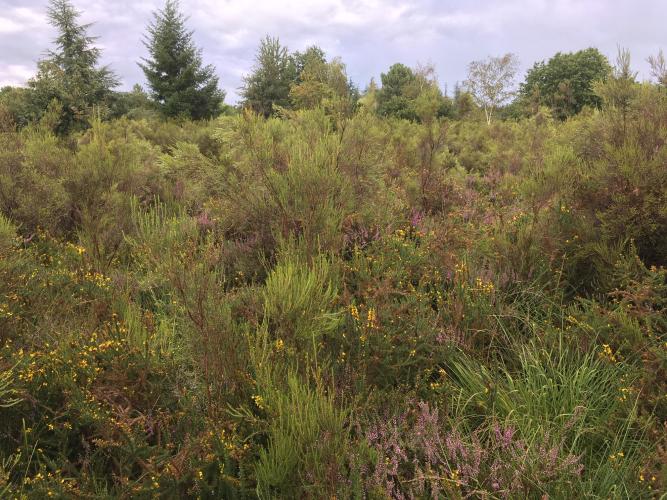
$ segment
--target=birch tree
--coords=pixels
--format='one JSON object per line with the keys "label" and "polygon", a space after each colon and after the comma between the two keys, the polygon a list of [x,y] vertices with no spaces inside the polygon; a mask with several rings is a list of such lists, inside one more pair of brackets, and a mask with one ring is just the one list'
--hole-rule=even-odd
{"label": "birch tree", "polygon": [[471,62],[468,67],[468,77],[464,85],[472,95],[479,106],[484,110],[487,124],[490,124],[495,111],[514,95],[514,83],[519,63],[515,55],[510,52],[500,57],[490,57],[485,60]]}

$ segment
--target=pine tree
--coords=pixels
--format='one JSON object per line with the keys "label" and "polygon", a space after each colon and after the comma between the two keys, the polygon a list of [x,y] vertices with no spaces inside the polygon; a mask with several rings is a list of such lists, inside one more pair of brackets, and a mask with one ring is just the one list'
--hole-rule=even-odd
{"label": "pine tree", "polygon": [[58,100],[62,108],[62,114],[57,127],[58,132],[65,133],[74,128],[81,128],[87,124],[87,119],[93,106],[104,104],[110,95],[112,88],[118,85],[116,77],[107,67],[98,68],[98,63],[101,53],[100,49],[93,45],[96,39],[87,34],[90,24],[78,24],[80,12],[75,9],[69,0],[51,0],[48,10],[48,18],[51,25],[57,28],[59,33],[55,41],[55,50],[48,51],[48,57],[38,63],[38,75],[28,83],[33,92],[33,99],[36,107],[44,112],[53,100]]}
{"label": "pine tree", "polygon": [[241,91],[246,106],[267,117],[271,115],[275,110],[274,106],[287,107],[291,106],[290,95],[290,90],[297,78],[297,70],[294,58],[289,53],[287,47],[282,46],[278,38],[267,37],[261,41],[256,58],[256,63],[252,74],[245,78],[244,85]]}
{"label": "pine tree", "polygon": [[196,48],[192,39],[193,32],[185,27],[186,18],[179,12],[177,0],[167,0],[164,9],[154,13],[154,21],[147,27],[148,34],[144,43],[150,54],[150,59],[141,58],[145,64],[139,64],[145,75],[151,90],[151,96],[162,114],[169,117],[183,116],[194,119],[207,119],[220,113],[220,106],[224,99],[224,92],[218,88],[218,78],[212,65],[202,66],[202,50]]}

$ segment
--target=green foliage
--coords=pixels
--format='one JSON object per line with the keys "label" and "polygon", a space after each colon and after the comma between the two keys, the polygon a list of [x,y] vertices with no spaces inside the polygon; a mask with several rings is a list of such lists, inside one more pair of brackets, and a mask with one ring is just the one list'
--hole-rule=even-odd
{"label": "green foliage", "polygon": [[41,114],[42,110],[37,108],[33,98],[33,94],[30,89],[18,87],[7,87],[0,88],[0,115],[2,115],[0,129],[7,131],[16,127],[21,128],[26,126],[31,122],[36,120]]}
{"label": "green foliage", "polygon": [[409,85],[415,80],[415,76],[412,70],[403,64],[397,63],[390,67],[388,72],[381,75],[382,88],[378,95],[378,114],[385,116],[395,116],[399,118],[409,119],[413,119],[414,116],[409,109],[408,99],[404,95],[404,88]]}
{"label": "green foliage", "polygon": [[[583,112],[562,122],[536,99],[532,115],[484,124],[470,95],[458,90],[452,105],[439,93],[432,70],[394,70],[381,91],[371,85],[357,107],[342,64],[315,48],[291,55],[279,48],[294,68],[282,93],[286,107],[268,106],[269,119],[250,110],[208,121],[164,120],[146,108],[146,96],[138,89],[116,100],[117,119],[94,118],[87,130],[57,136],[63,104],[54,100],[36,123],[21,123],[22,108],[0,107],[0,497],[191,498],[653,498],[664,494],[667,483],[664,424],[667,419],[667,258],[666,165],[667,95],[661,85],[634,83],[626,55],[607,81],[595,87],[605,97],[601,112]],[[384,90],[404,100],[410,120],[378,112]]]}
{"label": "green foliage", "polygon": [[293,59],[289,53],[287,47],[281,45],[279,39],[267,36],[260,43],[255,60],[255,65],[251,74],[246,77],[241,94],[244,100],[244,104],[258,114],[268,117],[276,112],[276,107],[284,108],[289,107],[290,99],[290,88],[297,75],[297,70]]}
{"label": "green foliage", "polygon": [[276,265],[268,275],[263,293],[264,307],[264,320],[268,323],[272,336],[278,342],[289,346],[310,356],[312,360],[316,360],[320,345],[324,337],[334,334],[342,318],[334,305],[338,292],[335,280],[335,273],[330,263],[322,257],[318,257],[311,265],[296,258],[288,250],[284,250]]}
{"label": "green foliage", "polygon": [[[297,68],[303,64],[302,70],[298,71],[297,82],[290,88],[290,98],[295,109],[310,109],[320,106],[327,110],[331,114],[341,119],[350,116],[354,110],[358,97],[358,93],[347,77],[345,66],[338,57],[330,62],[319,58],[317,53],[310,55],[307,51],[305,55],[295,55]],[[298,58],[302,58],[304,62],[300,62]]]}
{"label": "green foliage", "polygon": [[131,92],[114,92],[110,99],[109,117],[113,119],[126,116],[132,119],[136,119],[147,116],[150,117],[151,113],[154,113],[152,104],[148,95],[139,84],[135,84]]}
{"label": "green foliage", "polygon": [[167,0],[163,9],[155,13],[153,22],[147,28],[148,33],[144,42],[149,54],[149,59],[141,59],[145,62],[140,65],[145,75],[151,90],[151,97],[159,110],[165,117],[183,117],[193,119],[204,119],[216,116],[220,113],[220,106],[224,98],[224,93],[218,89],[218,77],[214,75],[215,69],[212,65],[202,66],[201,50],[196,48],[192,39],[192,32],[185,27],[185,16],[180,12],[177,0]]}
{"label": "green foliage", "polygon": [[4,258],[8,257],[15,243],[17,236],[17,231],[15,226],[4,215],[0,214],[0,256]]}
{"label": "green foliage", "polygon": [[88,35],[87,31],[90,25],[78,25],[79,13],[68,0],[52,0],[49,6],[48,15],[49,23],[58,30],[58,36],[55,40],[56,49],[48,52],[48,58],[39,62],[37,75],[28,83],[31,90],[30,98],[39,115],[45,111],[51,101],[55,99],[62,104],[62,111],[55,130],[60,134],[65,134],[71,130],[85,128],[94,106],[104,106],[110,95],[110,89],[118,85],[116,76],[106,67],[97,68],[101,50],[93,45],[96,39]]}
{"label": "green foliage", "polygon": [[69,199],[65,185],[65,177],[71,161],[69,153],[51,132],[26,128],[20,135],[6,136],[8,148],[5,152],[0,172],[0,189],[2,196],[4,209],[20,226],[21,232],[28,237],[40,227],[48,232],[59,233],[65,231],[69,226]]}
{"label": "green foliage", "polygon": [[547,490],[558,494],[603,496],[622,491],[622,495],[637,496],[641,488],[636,479],[641,468],[642,430],[637,424],[636,403],[632,396],[632,381],[627,368],[608,359],[605,350],[583,354],[563,346],[572,340],[560,334],[558,347],[545,348],[533,343],[518,349],[518,370],[507,371],[499,378],[470,360],[452,364],[453,383],[461,387],[460,401],[465,402],[461,407],[471,425],[477,425],[481,415],[492,414],[525,441],[577,456],[582,464],[582,477],[568,484],[552,484]]}
{"label": "green foliage", "polygon": [[606,79],[611,69],[606,57],[593,47],[572,53],[557,53],[547,63],[543,61],[535,64],[528,72],[520,90],[523,99],[528,100],[534,97],[542,104],[549,106],[553,109],[555,116],[560,119],[564,119],[580,112],[584,106],[600,107],[601,101],[594,91],[593,84],[597,81]]}
{"label": "green foliage", "polygon": [[377,101],[377,113],[382,116],[411,120],[430,121],[435,117],[445,116],[448,112],[449,102],[447,98],[443,96],[438,86],[433,67],[418,67],[415,71],[402,64],[398,63],[391,66],[388,72],[381,75],[382,86],[375,97]]}
{"label": "green foliage", "polygon": [[313,496],[320,497],[327,495],[344,495],[348,489],[344,483],[339,482],[337,478],[346,473],[345,459],[350,450],[349,436],[345,426],[347,413],[322,386],[318,385],[313,389],[304,384],[294,375],[288,375],[286,389],[274,387],[260,387],[260,396],[254,400],[272,417],[268,429],[268,447],[261,450],[255,472],[257,480],[257,494],[261,498]]}

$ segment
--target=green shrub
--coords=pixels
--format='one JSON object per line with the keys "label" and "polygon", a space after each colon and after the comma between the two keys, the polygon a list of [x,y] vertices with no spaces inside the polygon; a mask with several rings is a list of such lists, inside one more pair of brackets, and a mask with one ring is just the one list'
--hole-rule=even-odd
{"label": "green shrub", "polygon": [[268,446],[261,450],[255,469],[258,497],[263,498],[288,497],[299,497],[346,496],[349,492],[345,482],[340,480],[347,474],[345,461],[350,447],[348,432],[345,426],[346,412],[319,383],[315,389],[311,389],[292,374],[288,376],[286,388],[262,387],[260,395],[255,400],[271,417],[268,429]]}

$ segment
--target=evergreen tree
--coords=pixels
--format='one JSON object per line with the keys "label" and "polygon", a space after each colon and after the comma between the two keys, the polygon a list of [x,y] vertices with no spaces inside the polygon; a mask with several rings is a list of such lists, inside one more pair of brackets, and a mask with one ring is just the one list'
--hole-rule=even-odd
{"label": "evergreen tree", "polygon": [[118,85],[115,75],[106,67],[97,68],[101,53],[100,49],[92,45],[96,39],[87,34],[90,24],[78,24],[80,12],[75,9],[69,0],[51,0],[48,10],[48,21],[60,32],[55,40],[55,50],[48,51],[48,57],[38,63],[38,74],[28,83],[33,92],[34,105],[42,114],[52,101],[57,99],[62,107],[62,114],[56,128],[58,132],[65,133],[74,128],[85,126],[92,107],[96,105],[104,104],[110,95],[112,88]]}
{"label": "evergreen tree", "polygon": [[290,107],[290,91],[292,84],[296,82],[297,76],[297,70],[294,58],[289,53],[287,48],[281,45],[279,39],[268,36],[261,41],[256,58],[256,63],[252,73],[245,78],[241,93],[244,99],[244,105],[267,117],[275,111],[275,106]]}
{"label": "evergreen tree", "polygon": [[204,119],[217,115],[220,111],[220,106],[224,99],[224,93],[218,87],[218,77],[214,75],[216,69],[212,65],[202,66],[201,49],[196,48],[192,39],[193,32],[185,27],[186,18],[179,12],[177,0],[167,0],[164,9],[154,13],[154,21],[147,27],[148,35],[144,43],[150,54],[150,59],[143,58],[144,64],[139,64],[145,75],[151,90],[151,96],[162,114],[169,117],[183,116],[194,119]]}
{"label": "evergreen tree", "polygon": [[405,94],[405,89],[416,80],[414,73],[410,68],[400,63],[396,63],[390,67],[388,73],[381,73],[381,80],[382,86],[378,93],[378,113],[383,116],[394,116],[399,118],[415,120],[416,116],[410,104],[410,100]]}
{"label": "evergreen tree", "polygon": [[451,103],[442,93],[437,84],[434,70],[431,66],[419,67],[414,70],[400,63],[396,63],[390,67],[388,72],[381,74],[382,87],[377,92],[377,112],[382,116],[390,116],[415,121],[429,120],[435,117],[439,117],[450,114]]}
{"label": "evergreen tree", "polygon": [[615,66],[612,69],[611,73],[605,81],[598,81],[594,83],[593,89],[600,98],[602,98],[605,108],[614,110],[620,115],[622,122],[623,137],[625,138],[627,134],[627,123],[632,101],[637,93],[636,79],[637,73],[631,70],[631,56],[628,50],[619,47]]}

